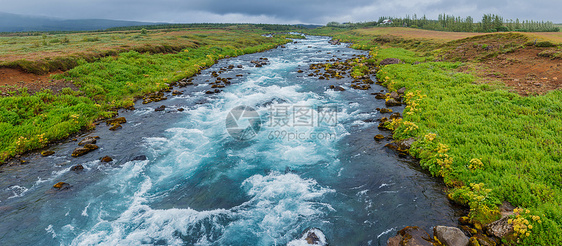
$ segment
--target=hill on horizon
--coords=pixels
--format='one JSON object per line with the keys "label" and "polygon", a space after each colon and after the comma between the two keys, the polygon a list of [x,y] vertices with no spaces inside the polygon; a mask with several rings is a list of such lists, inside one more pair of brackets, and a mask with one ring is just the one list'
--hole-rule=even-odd
{"label": "hill on horizon", "polygon": [[39,16],[32,16],[22,15],[0,12],[0,32],[19,32],[42,31],[84,31],[103,30],[108,28],[128,26],[139,26],[146,25],[165,24],[163,23],[142,22],[134,21],[113,20],[103,19],[63,19]]}

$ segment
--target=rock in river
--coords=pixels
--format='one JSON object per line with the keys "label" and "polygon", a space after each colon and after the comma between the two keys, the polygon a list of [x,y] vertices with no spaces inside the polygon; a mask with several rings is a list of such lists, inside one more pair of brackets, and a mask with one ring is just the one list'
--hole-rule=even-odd
{"label": "rock in river", "polygon": [[111,120],[107,120],[106,123],[108,125],[112,125],[118,123],[118,124],[122,124],[127,122],[125,118],[126,117],[118,117],[120,118],[116,118]]}
{"label": "rock in river", "polygon": [[157,111],[164,111],[166,107],[165,105],[162,105],[158,107],[154,110]]}
{"label": "rock in river", "polygon": [[54,154],[56,152],[49,150],[45,150],[47,151],[42,151],[41,154],[43,156],[49,156]]}
{"label": "rock in river", "polygon": [[71,156],[74,157],[76,157],[84,155],[96,149],[98,149],[98,146],[93,144],[86,144],[82,147],[79,147],[74,150]]}
{"label": "rock in river", "polygon": [[53,188],[60,190],[65,190],[70,188],[70,185],[67,183],[63,182],[59,182],[54,185],[53,184]]}
{"label": "rock in river", "polygon": [[316,228],[312,228],[306,230],[299,239],[294,240],[288,243],[287,246],[311,245],[317,245],[324,246],[328,245],[327,241],[325,236],[321,230]]}
{"label": "rock in river", "polygon": [[76,165],[70,168],[72,169],[69,170],[74,171],[80,171],[84,169],[84,167],[80,164],[78,165]]}
{"label": "rock in river", "polygon": [[86,137],[81,141],[77,144],[81,146],[87,144],[96,144],[97,140],[97,139],[101,138],[98,136],[88,136]]}

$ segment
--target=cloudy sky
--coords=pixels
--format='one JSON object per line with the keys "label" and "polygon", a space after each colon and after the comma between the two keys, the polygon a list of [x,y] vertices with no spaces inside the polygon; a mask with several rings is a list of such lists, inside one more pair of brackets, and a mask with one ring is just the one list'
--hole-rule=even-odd
{"label": "cloudy sky", "polygon": [[0,0],[0,12],[30,15],[37,15],[73,19],[96,18],[155,22],[191,23],[196,22],[243,23],[281,23],[294,24],[298,23],[315,24],[324,24],[331,21],[346,22],[354,22],[378,20],[379,16],[391,16],[402,17],[408,14],[424,15],[435,20],[440,12],[460,16],[471,16],[476,20],[480,20],[482,15],[487,13],[498,14],[507,19],[516,19],[548,20],[558,23],[562,23],[562,0],[352,0],[204,0],[31,0]]}

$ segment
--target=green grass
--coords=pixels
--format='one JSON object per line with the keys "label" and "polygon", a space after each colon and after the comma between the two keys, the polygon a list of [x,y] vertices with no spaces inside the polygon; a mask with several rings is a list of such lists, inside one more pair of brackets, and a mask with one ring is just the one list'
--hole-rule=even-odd
{"label": "green grass", "polygon": [[[528,220],[533,227],[529,236],[519,236],[520,243],[526,245],[560,245],[562,241],[562,155],[562,90],[553,91],[543,96],[525,97],[509,92],[501,86],[494,86],[487,84],[476,84],[473,75],[455,72],[461,63],[431,62],[415,65],[407,64],[387,65],[376,74],[391,91],[406,86],[406,107],[403,120],[388,124],[394,131],[394,137],[399,140],[413,137],[417,139],[410,150],[411,154],[420,159],[420,164],[434,175],[443,177],[446,184],[450,187],[449,196],[453,200],[470,206],[472,218],[485,222],[497,218],[497,205],[504,200],[530,211],[521,215]],[[386,50],[388,57],[412,54],[403,50]],[[540,220],[533,220],[531,216],[540,216]]]}
{"label": "green grass", "polygon": [[[75,67],[81,58],[91,62],[103,57],[116,55],[123,52],[134,51],[141,53],[174,53],[186,48],[200,47],[219,42],[234,41],[233,46],[251,40],[244,38],[244,33],[255,34],[261,34],[270,33],[272,28],[295,28],[290,26],[270,25],[214,25],[210,24],[208,28],[202,28],[197,25],[186,25],[192,28],[171,28],[176,25],[169,25],[170,29],[152,29],[158,27],[164,28],[166,26],[154,26],[147,30],[125,30],[109,32],[53,33],[0,33],[0,67],[18,68],[30,73],[43,74],[59,70],[64,71]],[[290,38],[303,38],[299,35],[279,34],[279,38],[285,37]],[[234,40],[229,36],[234,36],[242,38],[239,42]],[[252,46],[251,41],[247,45]]]}
{"label": "green grass", "polygon": [[50,142],[63,138],[82,129],[91,129],[95,127],[92,123],[97,119],[113,116],[116,108],[132,106],[136,97],[167,88],[169,83],[192,76],[201,69],[213,65],[218,59],[263,51],[288,42],[284,35],[275,36],[270,38],[261,36],[258,32],[252,33],[245,32],[209,33],[202,39],[198,48],[185,49],[180,52],[164,54],[142,53],[131,51],[89,62],[83,59],[77,59],[77,66],[63,74],[55,75],[57,79],[73,80],[80,89],[74,92],[68,88],[56,95],[47,90],[31,95],[24,89],[12,96],[0,98],[0,163],[17,154],[47,146]]}

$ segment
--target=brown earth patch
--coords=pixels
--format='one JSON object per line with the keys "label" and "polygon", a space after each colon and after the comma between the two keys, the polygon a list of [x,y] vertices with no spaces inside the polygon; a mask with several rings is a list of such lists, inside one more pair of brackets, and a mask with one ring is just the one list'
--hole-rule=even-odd
{"label": "brown earth patch", "polygon": [[487,76],[493,76],[501,80],[508,86],[514,89],[519,94],[523,96],[540,94],[544,94],[552,90],[562,89],[562,59],[552,59],[537,55],[545,49],[535,48],[526,48],[511,53],[499,55],[485,62],[489,69]]}
{"label": "brown earth patch", "polygon": [[478,75],[493,80],[500,80],[506,85],[512,88],[513,91],[523,96],[544,94],[552,90],[562,89],[562,59],[547,57],[539,55],[541,52],[550,51],[557,52],[557,48],[547,48],[534,46],[530,37],[523,34],[512,33],[510,34],[494,34],[460,40],[449,43],[450,49],[443,56],[444,60],[460,61],[465,62],[474,62]]}
{"label": "brown earth patch", "polygon": [[24,72],[18,69],[6,68],[0,68],[0,90],[1,96],[5,96],[9,95],[7,92],[16,91],[22,88],[27,88],[29,93],[33,94],[44,89],[49,89],[56,93],[62,89],[68,87],[74,90],[78,89],[72,82],[64,80],[57,80],[51,79],[51,75],[63,73],[59,71],[44,75],[38,75]]}

